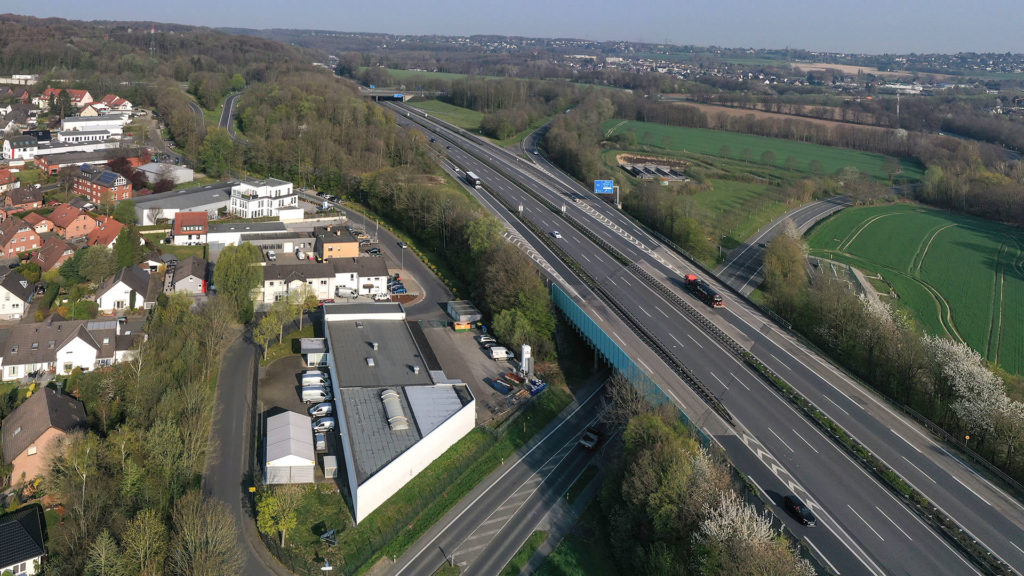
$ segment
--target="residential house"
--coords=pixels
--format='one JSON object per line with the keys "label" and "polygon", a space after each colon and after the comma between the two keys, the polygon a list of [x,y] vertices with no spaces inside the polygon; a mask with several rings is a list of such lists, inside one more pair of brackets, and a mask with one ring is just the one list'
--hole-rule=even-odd
{"label": "residential house", "polygon": [[43,207],[43,195],[41,191],[32,187],[26,187],[22,188],[17,188],[7,191],[3,197],[3,208],[5,212],[12,214],[37,209]]}
{"label": "residential house", "polygon": [[90,246],[102,246],[112,248],[119,234],[124,228],[123,224],[109,216],[99,216],[96,220],[96,228],[89,233],[87,237],[87,244]]}
{"label": "residential house", "polygon": [[58,375],[68,375],[76,368],[88,371],[107,366],[129,359],[136,353],[138,341],[145,338],[145,334],[139,330],[127,329],[128,324],[114,319],[69,321],[55,314],[43,322],[19,323],[7,328],[6,340],[0,338],[0,353],[2,357],[2,374],[4,380],[20,379],[39,371],[43,371]]}
{"label": "residential house", "polygon": [[95,229],[96,225],[96,221],[80,209],[66,203],[62,203],[55,207],[48,217],[50,221],[54,223],[54,230],[61,236],[67,239],[71,239],[85,237]]}
{"label": "residential house", "polygon": [[207,262],[204,260],[195,256],[191,256],[180,262],[175,268],[172,277],[173,292],[181,292],[194,295],[206,293],[206,276]]}
{"label": "residential house", "polygon": [[[70,396],[59,393],[56,389],[44,387],[32,395],[6,417],[2,422],[3,455],[4,463],[13,464],[12,482],[30,481],[45,472],[49,460],[53,457],[60,438],[76,429],[86,427],[86,416],[82,402]],[[35,339],[36,351],[18,349],[21,354],[28,355],[37,353],[51,342],[57,348],[56,339],[44,340]],[[5,348],[5,359],[11,353]],[[47,337],[52,335],[42,334]]]}
{"label": "residential house", "polygon": [[3,145],[3,159],[12,160],[29,160],[33,159],[39,148],[39,143],[37,139],[31,136],[21,135],[5,139]]}
{"label": "residential house", "polygon": [[32,576],[41,573],[42,558],[45,554],[40,507],[32,505],[0,517],[0,574],[12,574],[16,576]]}
{"label": "residential house", "polygon": [[172,253],[161,254],[157,251],[153,251],[146,255],[143,260],[138,266],[144,270],[148,270],[151,274],[161,272],[168,267],[176,267],[180,260]]}
{"label": "residential house", "polygon": [[256,303],[264,308],[275,302],[286,298],[303,285],[309,286],[318,299],[364,295],[369,296],[387,293],[388,270],[383,258],[338,258],[319,263],[306,261],[297,263],[266,263],[264,270],[264,279],[262,289],[256,298]]}
{"label": "residential house", "polygon": [[41,244],[41,239],[32,226],[14,215],[5,219],[0,225],[0,252],[3,256],[10,257],[39,248]]}
{"label": "residential house", "polygon": [[105,110],[105,106],[94,102],[94,103],[88,105],[81,109],[78,114],[81,117],[98,117],[101,110]]}
{"label": "residential house", "polygon": [[133,112],[133,106],[131,102],[114,94],[108,94],[98,101],[98,102],[106,107],[110,111],[114,112],[129,113]]}
{"label": "residential house", "polygon": [[73,193],[84,196],[94,203],[111,202],[116,203],[126,199],[132,198],[132,184],[123,176],[115,172],[96,168],[84,163],[75,177],[73,183]]}
{"label": "residential house", "polygon": [[0,169],[0,194],[20,187],[20,181],[9,168]]}
{"label": "residential house", "polygon": [[178,212],[174,218],[174,224],[172,230],[172,244],[181,246],[202,245],[207,243],[207,239],[209,219],[207,212]]}
{"label": "residential house", "polygon": [[23,275],[15,270],[8,269],[2,278],[0,276],[0,319],[8,320],[13,319],[20,319],[27,311],[34,292],[33,287]]}
{"label": "residential house", "polygon": [[150,273],[137,266],[130,266],[122,269],[116,274],[101,283],[96,293],[96,301],[101,312],[110,314],[122,310],[141,308],[150,309],[156,298],[150,298]]}
{"label": "residential house", "polygon": [[30,102],[31,98],[30,94],[28,90],[24,88],[14,89],[14,99],[21,103],[26,104]]}
{"label": "residential house", "polygon": [[315,244],[314,249],[316,255],[323,259],[346,258],[358,257],[360,252],[358,241],[355,236],[346,229],[338,225],[332,225],[325,227],[318,227],[314,229]]}
{"label": "residential house", "polygon": [[293,189],[292,183],[272,178],[262,180],[246,179],[232,187],[229,213],[244,218],[254,218],[270,216],[276,216],[280,219],[302,218],[302,210],[298,204],[298,195]]}
{"label": "residential house", "polygon": [[38,263],[43,273],[58,267],[74,255],[75,248],[64,240],[58,236],[48,236],[43,243],[42,247],[32,255],[29,261]]}
{"label": "residential house", "polygon": [[29,212],[23,219],[27,224],[31,225],[36,232],[41,235],[53,231],[55,225],[47,217],[35,212]]}
{"label": "residential house", "polygon": [[[81,108],[90,104],[94,101],[92,96],[87,90],[75,89],[67,89],[72,105],[76,108]],[[57,88],[47,88],[41,95],[33,99],[32,102],[41,108],[48,109],[51,97],[56,99],[63,89]]]}

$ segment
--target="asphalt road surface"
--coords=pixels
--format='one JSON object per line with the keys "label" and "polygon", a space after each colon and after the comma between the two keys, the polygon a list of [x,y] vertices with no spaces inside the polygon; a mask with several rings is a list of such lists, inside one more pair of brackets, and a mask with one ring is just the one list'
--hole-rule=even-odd
{"label": "asphalt road surface", "polygon": [[[731,301],[724,310],[709,310],[680,288],[679,279],[683,273],[700,272],[620,213],[532,154],[526,160],[436,125],[427,129],[453,146],[447,153],[455,164],[482,177],[486,190],[523,206],[523,214],[545,231],[560,231],[559,245],[609,292],[610,296],[707,385],[740,423],[733,432],[713,434],[740,470],[749,475],[775,505],[775,513],[835,571],[862,574],[969,574],[977,571],[942,538],[789,405],[670,301],[588,239],[559,214],[538,201],[537,196],[564,207],[566,216],[629,258],[672,292],[698,309],[720,329],[744,346],[960,523],[977,539],[1018,570],[1024,565],[1024,552],[1016,542],[1024,531],[1024,508],[965,464],[953,452],[801,344],[742,301]],[[798,493],[822,521],[810,530],[795,523],[780,509],[782,495]],[[682,408],[700,425],[713,429],[716,416],[705,407],[683,403]],[[661,380],[666,393],[675,398],[685,397],[686,387],[678,378]],[[630,330],[616,318],[611,319],[620,333]],[[399,109],[399,123],[412,121],[403,109]],[[661,369],[653,363],[644,367],[655,373]],[[544,253],[543,245],[533,244],[534,250]],[[627,350],[640,356],[639,347]]]}
{"label": "asphalt road surface", "polygon": [[731,251],[728,260],[713,271],[719,280],[746,296],[759,286],[763,280],[762,274],[764,245],[776,237],[784,228],[786,222],[792,222],[800,233],[804,233],[817,222],[850,205],[850,199],[844,196],[840,196],[807,204],[788,212],[757,232],[748,241]]}

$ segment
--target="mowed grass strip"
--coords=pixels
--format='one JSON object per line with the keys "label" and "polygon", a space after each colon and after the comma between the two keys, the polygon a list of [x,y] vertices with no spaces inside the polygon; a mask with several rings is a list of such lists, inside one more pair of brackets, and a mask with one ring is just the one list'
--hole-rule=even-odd
{"label": "mowed grass strip", "polygon": [[[761,157],[764,152],[770,151],[776,156],[773,165],[781,166],[790,155],[797,160],[796,171],[811,173],[811,164],[816,161],[821,164],[821,173],[830,174],[847,167],[853,167],[861,172],[879,180],[888,181],[889,177],[885,169],[887,156],[849,149],[825,146],[804,142],[715,130],[670,126],[654,123],[612,119],[601,124],[606,137],[632,130],[636,135],[638,144],[650,147],[703,154],[711,156],[721,156],[724,147],[728,147],[728,157],[732,159],[744,159],[744,150],[749,151],[749,163],[762,164]],[[904,179],[919,179],[923,177],[923,169],[917,163],[901,160],[902,172],[898,177]]]}
{"label": "mowed grass strip", "polygon": [[436,99],[430,100],[413,100],[408,103],[414,107],[433,115],[442,120],[466,130],[475,131],[479,129],[484,114],[477,111],[453,105]]}
{"label": "mowed grass strip", "polygon": [[1011,227],[980,219],[920,206],[904,204],[887,206],[849,208],[816,226],[807,236],[813,254],[847,263],[866,271],[880,273],[892,283],[900,297],[899,305],[910,310],[924,332],[962,339],[990,361],[998,363],[1009,372],[1018,374],[1024,371],[1024,323],[1019,321],[1019,312],[1024,306],[1024,234]]}

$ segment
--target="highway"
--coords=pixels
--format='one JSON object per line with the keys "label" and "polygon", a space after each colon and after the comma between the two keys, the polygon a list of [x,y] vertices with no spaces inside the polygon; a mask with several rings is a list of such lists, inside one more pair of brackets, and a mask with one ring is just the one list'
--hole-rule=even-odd
{"label": "highway", "polygon": [[[726,309],[712,311],[679,288],[679,277],[688,272],[702,273],[620,213],[532,153],[525,159],[434,125],[429,130],[453,145],[449,153],[453,162],[480,175],[487,190],[523,207],[523,215],[545,231],[559,231],[563,238],[556,242],[673,356],[688,367],[719,398],[739,423],[734,431],[711,433],[741,471],[749,475],[776,506],[786,493],[798,493],[822,521],[812,530],[797,525],[777,507],[775,512],[835,571],[841,573],[900,574],[960,574],[977,572],[951,546],[768,387],[740,361],[653,286],[652,282],[665,285],[679,298],[702,311],[715,326],[758,357],[957,521],[975,537],[1018,571],[1024,566],[1024,552],[1016,541],[1024,529],[1024,509],[1008,495],[983,479],[919,426],[912,423],[741,301],[730,301]],[[556,212],[537,200],[538,196],[564,209],[567,217],[635,263],[643,273],[622,265]],[[675,400],[684,396],[688,387],[678,378],[657,379],[664,368],[639,361]],[[680,402],[681,407],[702,427],[710,428],[717,415],[699,404]],[[401,123],[409,123],[416,114],[393,106]],[[613,336],[630,329],[612,317]],[[533,193],[528,194],[490,166],[497,167]]]}
{"label": "highway", "polygon": [[757,232],[754,236],[731,252],[727,260],[713,271],[719,279],[747,297],[763,280],[762,272],[764,245],[778,235],[783,229],[785,221],[792,222],[798,231],[802,234],[819,221],[850,205],[850,198],[843,196],[839,196],[807,204],[788,212]]}
{"label": "highway", "polygon": [[235,124],[233,120],[237,99],[242,95],[239,93],[235,93],[228,96],[225,100],[219,120],[219,127],[227,131],[232,140],[239,143],[245,143],[244,139],[236,135]]}

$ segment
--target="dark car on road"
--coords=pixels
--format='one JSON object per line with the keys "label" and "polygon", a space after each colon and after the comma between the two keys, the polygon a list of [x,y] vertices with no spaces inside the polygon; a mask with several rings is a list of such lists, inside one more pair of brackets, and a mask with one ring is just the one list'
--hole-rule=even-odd
{"label": "dark car on road", "polygon": [[795,496],[789,495],[784,497],[784,507],[790,514],[802,524],[806,526],[816,526],[816,518],[801,500]]}
{"label": "dark car on road", "polygon": [[598,444],[600,440],[600,436],[596,428],[589,426],[585,430],[579,441],[579,445],[587,449],[594,449]]}

